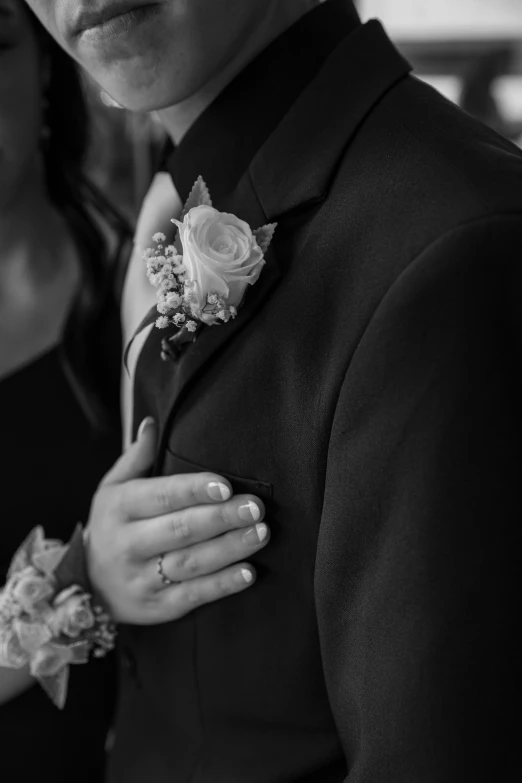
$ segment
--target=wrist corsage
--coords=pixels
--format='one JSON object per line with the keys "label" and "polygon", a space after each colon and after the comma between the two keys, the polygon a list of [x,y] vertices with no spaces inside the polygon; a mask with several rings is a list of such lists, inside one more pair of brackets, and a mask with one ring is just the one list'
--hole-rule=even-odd
{"label": "wrist corsage", "polygon": [[78,565],[78,558],[83,556],[83,530],[79,525],[70,543],[65,545],[59,540],[45,539],[43,527],[36,527],[16,552],[8,572],[6,584],[0,592],[0,667],[21,668],[28,665],[32,676],[39,682],[57,707],[62,709],[66,700],[70,664],[86,663],[91,655],[101,657],[114,647],[116,633],[114,624],[106,611],[94,603],[91,594],[76,582],[82,570]]}

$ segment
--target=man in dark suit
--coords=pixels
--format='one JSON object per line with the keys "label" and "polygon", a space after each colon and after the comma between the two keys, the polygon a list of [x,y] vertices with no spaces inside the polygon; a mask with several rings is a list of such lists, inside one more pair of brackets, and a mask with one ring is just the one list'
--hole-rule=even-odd
{"label": "man in dark suit", "polygon": [[[163,332],[153,328],[140,354],[136,371],[135,422],[152,415],[161,431],[155,473],[175,477],[213,470],[235,490],[263,500],[272,533],[271,544],[252,559],[259,577],[254,589],[202,607],[171,624],[120,626],[124,674],[110,780],[120,783],[434,783],[514,780],[518,762],[519,655],[515,659],[518,501],[522,459],[520,329],[522,226],[522,154],[512,145],[470,118],[415,78],[376,20],[362,26],[350,2],[331,0],[308,11],[253,58],[196,118],[166,162],[183,200],[198,175],[203,175],[218,210],[234,213],[254,227],[271,221],[278,224],[259,281],[249,290],[237,317],[225,325],[206,327],[176,362],[160,360]],[[118,67],[68,47],[114,97],[131,108],[158,108],[168,92],[165,71],[159,71],[157,96],[140,91],[126,37],[120,34]],[[60,17],[35,0],[31,4],[60,38]],[[234,34],[239,30],[232,10],[261,7],[223,1]],[[100,570],[91,562],[99,587],[111,601]],[[92,535],[101,537],[99,522],[91,518]],[[170,578],[191,579],[182,568]]]}

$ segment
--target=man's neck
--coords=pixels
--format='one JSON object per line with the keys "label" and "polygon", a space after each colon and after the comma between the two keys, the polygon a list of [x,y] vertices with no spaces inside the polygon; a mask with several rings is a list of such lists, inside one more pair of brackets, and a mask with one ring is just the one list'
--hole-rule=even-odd
{"label": "man's neck", "polygon": [[178,144],[191,126],[224,88],[267,46],[306,13],[325,0],[271,0],[262,20],[249,38],[218,74],[194,95],[178,104],[159,111],[158,116],[174,144]]}

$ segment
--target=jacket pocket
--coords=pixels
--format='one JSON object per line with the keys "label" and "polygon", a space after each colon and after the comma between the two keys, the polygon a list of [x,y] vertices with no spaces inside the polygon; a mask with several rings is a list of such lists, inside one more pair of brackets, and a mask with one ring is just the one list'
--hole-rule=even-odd
{"label": "jacket pocket", "polygon": [[273,489],[272,484],[252,478],[241,477],[224,470],[218,469],[211,465],[200,465],[175,454],[169,449],[166,450],[162,474],[167,475],[182,474],[211,471],[227,479],[231,484],[234,494],[252,494],[257,496],[266,503],[272,500]]}

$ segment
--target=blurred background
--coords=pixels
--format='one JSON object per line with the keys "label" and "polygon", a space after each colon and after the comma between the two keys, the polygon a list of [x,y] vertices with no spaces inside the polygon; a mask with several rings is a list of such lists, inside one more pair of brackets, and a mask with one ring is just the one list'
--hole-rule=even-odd
{"label": "blurred background", "polygon": [[[425,80],[457,104],[522,147],[522,0],[355,0],[362,19],[379,18],[399,48],[414,66],[416,75]],[[132,114],[104,105],[96,88],[91,84],[89,91],[95,122],[95,139],[91,167],[95,178],[130,220],[134,221],[160,155],[163,143],[163,133],[153,116]]]}
{"label": "blurred background", "polygon": [[380,18],[385,24],[389,33],[400,49],[415,67],[415,72],[460,106],[517,143],[522,144],[522,0],[359,0],[356,4],[364,20],[374,17]]}

